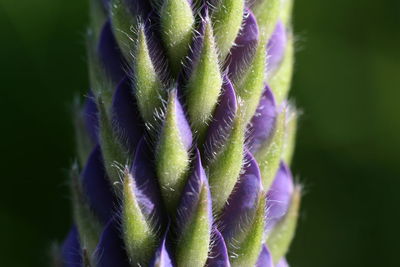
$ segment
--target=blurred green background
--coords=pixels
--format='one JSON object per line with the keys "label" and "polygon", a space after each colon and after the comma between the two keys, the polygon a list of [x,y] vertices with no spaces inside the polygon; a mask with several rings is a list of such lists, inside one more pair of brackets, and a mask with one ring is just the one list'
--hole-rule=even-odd
{"label": "blurred green background", "polygon": [[[400,229],[400,169],[400,0],[364,1],[337,0],[333,1],[303,0],[297,2],[294,16],[298,52],[292,95],[304,114],[301,118],[293,171],[306,188],[298,233],[288,257],[293,267],[366,266],[398,266]],[[87,0],[66,1],[58,0],[0,0],[0,114],[1,118],[0,169],[0,266],[46,266],[47,252],[53,241],[61,241],[71,223],[67,179],[67,171],[74,158],[73,131],[70,116],[70,104],[75,95],[84,93],[88,86],[86,67],[84,36],[87,19]]]}

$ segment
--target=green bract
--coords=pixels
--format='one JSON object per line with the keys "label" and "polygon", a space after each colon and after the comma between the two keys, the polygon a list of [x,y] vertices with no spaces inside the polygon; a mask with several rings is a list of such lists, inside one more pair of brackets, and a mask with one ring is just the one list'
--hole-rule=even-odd
{"label": "green bract", "polygon": [[239,32],[242,23],[244,12],[244,8],[245,0],[221,0],[217,2],[217,6],[212,14],[212,18],[215,30],[215,36],[217,41],[217,45],[221,55],[221,59],[224,60],[226,56],[229,52]]}
{"label": "green bract", "polygon": [[[127,171],[125,171],[123,180],[122,223],[122,228],[125,245],[127,253],[131,260],[132,265],[144,265],[150,261],[158,242],[156,232],[151,223],[151,218],[146,218],[141,209],[138,197],[140,196],[139,190],[135,184],[134,179]],[[142,252],[137,255],[137,251]]]}
{"label": "green bract", "polygon": [[183,138],[179,128],[178,107],[176,91],[171,91],[168,102],[165,115],[165,119],[162,127],[161,134],[156,147],[156,167],[161,189],[167,208],[172,211],[176,209],[177,207],[180,196],[186,181],[187,172],[189,169],[189,152],[182,139]]}
{"label": "green bract", "polygon": [[212,26],[208,18],[206,18],[203,42],[196,62],[185,90],[187,94],[187,101],[188,111],[194,131],[203,136],[207,128],[207,125],[210,120],[218,99],[221,90],[222,80],[218,59],[218,55],[216,50]]}
{"label": "green bract", "polygon": [[160,23],[162,36],[167,52],[170,61],[172,72],[176,74],[181,70],[181,62],[187,54],[193,34],[194,18],[191,7],[187,0],[164,0],[160,12]]}
{"label": "green bract", "polygon": [[133,83],[133,91],[136,97],[139,110],[145,122],[154,122],[155,111],[159,110],[161,106],[161,100],[164,92],[162,84],[158,74],[150,56],[150,51],[148,47],[144,26],[140,25],[138,29],[138,38],[135,46],[133,64],[134,74],[132,85]]}

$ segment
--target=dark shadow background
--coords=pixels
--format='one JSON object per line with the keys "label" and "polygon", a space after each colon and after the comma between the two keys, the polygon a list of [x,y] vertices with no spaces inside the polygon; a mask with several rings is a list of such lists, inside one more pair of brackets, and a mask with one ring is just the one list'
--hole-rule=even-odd
{"label": "dark shadow background", "polygon": [[[295,10],[295,30],[298,36],[298,54],[292,96],[304,112],[300,124],[294,170],[306,188],[298,233],[288,258],[294,267],[381,266],[398,266],[400,223],[399,211],[400,197],[399,189],[400,183],[399,157],[400,143],[400,2],[396,0],[367,1],[347,0],[324,1],[320,0],[298,0]],[[87,21],[87,0],[0,0],[0,141],[0,266],[46,266],[48,249],[53,241],[61,241],[71,222],[66,171],[74,158],[73,130],[70,115],[70,104],[75,94],[83,94],[88,87],[85,55],[84,34]]]}

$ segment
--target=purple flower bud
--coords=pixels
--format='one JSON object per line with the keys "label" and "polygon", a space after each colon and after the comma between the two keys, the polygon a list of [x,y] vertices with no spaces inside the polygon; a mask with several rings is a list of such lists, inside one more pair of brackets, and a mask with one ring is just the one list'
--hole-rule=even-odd
{"label": "purple flower bud", "polygon": [[121,53],[115,38],[112,31],[111,24],[110,20],[108,20],[104,25],[100,35],[99,45],[98,46],[98,54],[106,73],[111,79],[114,83],[118,83],[125,75],[124,66],[124,61]]}
{"label": "purple flower bud", "polygon": [[180,133],[180,137],[183,144],[188,151],[191,147],[193,138],[191,128],[186,117],[184,110],[179,100],[177,94],[177,90],[176,92],[175,90],[171,92],[171,97],[172,97],[176,98],[174,102],[176,106],[175,108],[176,112],[177,125]]}
{"label": "purple flower bud", "polygon": [[214,236],[213,239],[214,243],[211,249],[210,255],[207,262],[207,266],[214,267],[230,267],[229,257],[226,245],[223,237],[219,231],[215,228],[213,231]]}
{"label": "purple flower bud", "polygon": [[273,94],[269,87],[266,86],[258,107],[255,114],[252,119],[250,124],[249,131],[248,141],[251,153],[255,153],[259,149],[262,144],[268,140],[272,136],[276,122],[277,116],[278,113]]}
{"label": "purple flower bud", "polygon": [[266,245],[263,245],[257,262],[255,267],[274,267],[272,257],[270,252]]}
{"label": "purple flower bud", "polygon": [[196,266],[204,266],[208,258],[211,236],[213,220],[212,209],[212,202],[207,178],[201,162],[200,152],[196,149],[193,161],[193,169],[184,189],[182,195],[181,201],[177,211],[176,226],[178,245],[177,243],[175,255],[177,266],[189,266],[192,264]]}
{"label": "purple flower bud", "polygon": [[129,79],[125,77],[121,81],[117,87],[113,99],[112,109],[113,111],[113,120],[114,128],[123,143],[124,143],[131,153],[133,153],[134,149],[141,138],[143,134],[143,124],[131,90]]}
{"label": "purple flower bud", "polygon": [[260,172],[256,161],[250,152],[246,152],[245,159],[244,173],[241,176],[233,191],[223,211],[220,219],[221,223],[221,234],[227,242],[230,242],[238,232],[242,230],[241,228],[246,227],[245,223],[246,219],[254,213],[257,206],[257,201],[259,200],[259,196],[262,189],[261,178]]}
{"label": "purple flower bud", "polygon": [[105,171],[103,160],[100,147],[97,145],[93,150],[84,169],[82,173],[82,181],[83,189],[87,197],[90,206],[94,212],[103,223],[106,223],[112,217],[115,210],[115,197]]}
{"label": "purple flower bud", "polygon": [[217,106],[213,117],[208,129],[206,140],[207,152],[207,158],[211,158],[216,151],[217,153],[216,149],[223,143],[224,139],[228,136],[237,112],[237,103],[236,94],[232,84],[226,75],[224,78],[223,89],[221,96],[219,98],[219,102]]}
{"label": "purple flower bud", "polygon": [[66,267],[81,267],[82,265],[82,251],[80,245],[79,238],[79,234],[76,227],[74,226],[73,226],[70,231],[63,244],[61,250],[62,259],[64,264],[63,266]]}
{"label": "purple flower bud", "polygon": [[100,238],[100,240],[95,252],[96,256],[95,256],[97,264],[95,265],[98,267],[108,267],[112,266],[125,267],[129,267],[128,258],[124,249],[122,245],[123,243],[119,229],[118,223],[114,217],[106,225]]}
{"label": "purple flower bud", "polygon": [[237,38],[235,41],[235,45],[231,50],[227,60],[227,66],[229,66],[229,78],[234,79],[237,74],[245,68],[256,50],[256,46],[259,39],[259,32],[257,22],[255,17],[251,11],[247,10],[244,21],[244,25]]}
{"label": "purple flower bud", "polygon": [[137,146],[135,155],[133,163],[131,167],[130,172],[136,183],[136,187],[140,190],[141,194],[141,198],[139,200],[143,212],[146,216],[154,218],[158,223],[161,223],[163,216],[161,211],[162,205],[160,191],[157,183],[155,171],[154,167],[152,164],[152,159],[151,152],[144,138],[142,138],[139,142]]}
{"label": "purple flower bud", "polygon": [[[199,198],[201,190],[204,184],[208,186],[208,182],[206,174],[204,169],[202,165],[200,153],[197,148],[195,151],[195,157],[193,161],[193,169],[191,174],[183,191],[182,196],[178,210],[178,227],[180,228],[184,226],[188,222],[192,216],[196,211],[195,207],[198,205]],[[212,218],[211,198],[209,195],[209,208],[208,214],[210,215],[209,219],[212,224],[213,219]]]}
{"label": "purple flower bud", "polygon": [[267,224],[266,226],[268,232],[274,227],[274,225],[282,219],[287,212],[289,208],[294,188],[293,180],[292,175],[289,169],[285,163],[281,162],[280,167],[277,173],[270,189],[267,194]]}
{"label": "purple flower bud", "polygon": [[166,237],[164,237],[161,242],[161,244],[157,250],[156,251],[155,256],[151,263],[150,262],[150,267],[173,267],[173,266],[168,250],[167,252],[166,243]]}
{"label": "purple flower bud", "polygon": [[267,47],[268,61],[267,59],[268,65],[268,71],[269,73],[273,73],[278,67],[283,59],[285,52],[287,40],[286,31],[285,25],[280,20],[276,25],[274,32],[272,35]]}

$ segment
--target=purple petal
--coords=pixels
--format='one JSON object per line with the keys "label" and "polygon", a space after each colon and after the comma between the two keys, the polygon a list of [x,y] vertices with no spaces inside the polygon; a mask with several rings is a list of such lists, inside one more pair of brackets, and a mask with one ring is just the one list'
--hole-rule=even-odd
{"label": "purple petal", "polygon": [[255,267],[271,267],[275,266],[273,264],[272,256],[266,245],[263,245],[258,259]]}
{"label": "purple petal", "polygon": [[192,144],[192,140],[193,138],[191,129],[182,106],[178,98],[176,89],[171,92],[170,98],[171,97],[175,98],[174,102],[176,106],[175,107],[177,123],[178,128],[180,135],[181,140],[183,143],[186,149],[188,150],[191,148]]}
{"label": "purple petal", "polygon": [[[202,187],[205,185],[208,187],[208,182],[206,174],[201,162],[201,158],[200,153],[197,148],[195,151],[195,157],[193,161],[193,169],[191,174],[183,191],[178,212],[178,229],[182,228],[190,219],[196,210],[199,199]],[[210,221],[212,224],[212,217],[211,196],[209,196],[209,211]]]}
{"label": "purple petal", "polygon": [[115,198],[110,184],[105,172],[101,151],[101,150],[98,144],[93,150],[89,157],[88,161],[83,171],[82,176],[82,183],[84,192],[87,197],[90,206],[94,212],[103,223],[107,223],[113,214],[114,209],[115,205]]}
{"label": "purple petal", "polygon": [[104,229],[100,238],[99,244],[96,249],[96,253],[97,267],[108,267],[112,266],[125,267],[129,267],[128,258],[124,249],[124,244],[119,232],[118,227],[118,223],[115,219],[111,219],[107,224]]}
{"label": "purple petal", "polygon": [[[162,216],[161,209],[162,204],[160,196],[160,191],[157,182],[156,178],[155,169],[152,163],[152,155],[150,150],[144,138],[142,138],[138,144],[130,172],[134,178],[138,189],[140,190],[140,197],[139,201],[141,204],[142,210],[145,214],[147,216],[155,218],[157,220],[161,220]],[[160,221],[157,223],[161,223]]]}
{"label": "purple petal", "polygon": [[113,109],[113,121],[116,131],[118,132],[122,142],[126,145],[130,152],[134,151],[137,144],[141,138],[143,134],[143,124],[133,96],[131,86],[128,78],[125,77],[119,84],[114,94],[112,107]]}
{"label": "purple petal", "polygon": [[62,246],[61,251],[62,256],[64,265],[62,266],[67,267],[78,267],[82,266],[82,253],[79,240],[79,234],[76,227],[74,226],[73,226],[67,236]]}
{"label": "purple petal", "polygon": [[167,252],[166,243],[166,237],[164,237],[159,248],[157,250],[155,254],[155,256],[150,265],[150,267],[173,267],[173,266],[168,250]]}
{"label": "purple petal", "polygon": [[224,240],[220,232],[216,229],[214,229],[213,234],[214,232],[214,237],[213,239],[214,243],[212,249],[211,247],[211,252],[207,262],[207,266],[212,267],[230,267],[230,265],[228,253],[226,245]]}
{"label": "purple petal", "polygon": [[238,73],[244,69],[254,53],[259,37],[259,32],[258,27],[255,16],[253,14],[250,10],[247,10],[246,16],[244,20],[244,25],[238,36],[235,41],[235,46],[231,49],[231,53],[228,57],[227,62],[229,65],[229,77],[232,79],[238,75]]}
{"label": "purple petal", "polygon": [[281,63],[284,56],[286,47],[287,39],[286,30],[285,26],[282,21],[278,21],[278,22],[272,35],[267,46],[268,61],[268,72],[274,72],[280,64]]}
{"label": "purple petal", "polygon": [[228,200],[228,204],[225,206],[221,216],[221,233],[226,241],[230,242],[236,233],[243,227],[246,220],[255,211],[262,187],[261,181],[261,177],[258,165],[256,161],[250,152],[246,152],[245,159],[247,163],[244,167],[244,172],[241,176],[232,193]]}
{"label": "purple petal", "polygon": [[285,163],[281,162],[280,167],[270,188],[267,194],[267,223],[266,225],[267,231],[271,230],[276,223],[282,219],[287,212],[289,208],[294,188],[293,180],[292,175],[289,169]]}
{"label": "purple petal", "polygon": [[289,265],[286,259],[284,258],[282,258],[276,265],[275,267],[289,267]]}
{"label": "purple petal", "polygon": [[249,128],[248,144],[252,153],[255,153],[260,147],[264,143],[272,136],[273,132],[276,122],[278,112],[276,106],[274,97],[272,92],[268,86],[266,86],[258,107],[255,114],[252,119]]}
{"label": "purple petal", "polygon": [[111,22],[108,20],[104,25],[102,29],[98,46],[98,52],[99,56],[107,75],[109,76],[114,83],[118,83],[124,76],[125,72],[123,68],[125,66],[123,58],[111,28]]}
{"label": "purple petal", "polygon": [[225,77],[222,89],[222,93],[219,98],[219,102],[214,114],[213,119],[210,124],[208,130],[206,139],[207,153],[207,159],[211,156],[228,135],[230,130],[237,111],[237,101],[235,91],[232,84],[226,75]]}
{"label": "purple petal", "polygon": [[88,97],[86,98],[84,106],[84,113],[85,123],[86,129],[93,143],[97,143],[98,137],[99,122],[98,117],[98,111],[96,103],[92,91],[89,91]]}

